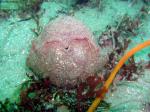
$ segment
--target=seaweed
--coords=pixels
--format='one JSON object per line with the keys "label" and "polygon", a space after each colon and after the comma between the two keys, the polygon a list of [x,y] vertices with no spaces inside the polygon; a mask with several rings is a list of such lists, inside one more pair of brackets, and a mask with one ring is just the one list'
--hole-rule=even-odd
{"label": "seaweed", "polygon": [[11,11],[1,10],[0,8],[0,19],[6,19],[10,17]]}
{"label": "seaweed", "polygon": [[22,17],[23,18],[29,14],[29,15],[33,15],[37,13],[40,9],[40,5],[42,4],[44,0],[25,0],[27,1],[23,0],[20,0],[21,3],[20,8],[19,14],[21,18]]}
{"label": "seaweed", "polygon": [[99,11],[97,12],[102,12],[105,7],[105,2],[107,1],[101,0],[77,0],[76,4],[73,6],[73,9],[76,10],[80,10],[82,7],[87,6],[93,8],[95,8]]}
{"label": "seaweed", "polygon": [[150,0],[143,0],[144,3],[149,4],[150,2]]}
{"label": "seaweed", "polygon": [[125,79],[131,81],[139,79],[138,78],[138,77],[134,75],[136,75],[140,76],[141,73],[143,69],[141,68],[143,68],[142,65],[138,65],[135,63],[134,56],[133,56],[128,60],[128,64],[123,65],[123,66],[120,72],[120,79],[118,80],[122,80]]}
{"label": "seaweed", "polygon": [[[29,78],[30,79],[26,82],[22,84],[22,86],[20,94],[20,101],[16,103],[16,102],[11,103],[8,99],[3,103],[1,101],[0,105],[0,109],[5,111],[3,112],[13,112],[55,112],[61,108],[64,108],[72,112],[77,112],[75,111],[82,112],[83,112],[87,110],[89,106],[89,105],[93,99],[99,91],[99,90],[96,89],[98,83],[102,84],[98,86],[100,86],[104,83],[103,82],[101,78],[95,75],[96,76],[92,76],[88,77],[86,81],[81,83],[75,88],[70,89],[66,88],[59,88],[51,84],[49,78],[37,78],[32,75],[28,74],[27,75]],[[104,101],[102,106],[101,107],[101,108],[108,109],[110,106],[110,104]]]}
{"label": "seaweed", "polygon": [[145,103],[147,104],[143,104],[145,112],[149,112],[150,110],[150,102]]}
{"label": "seaweed", "polygon": [[107,2],[104,0],[90,0],[90,3],[94,6],[92,7],[96,7],[98,10],[98,12],[102,12],[105,7],[105,5],[103,5]]}
{"label": "seaweed", "polygon": [[[113,26],[107,26],[105,31],[99,36],[99,46],[103,49],[104,49],[109,46],[109,50],[110,50],[108,53],[109,60],[107,64],[105,65],[106,69],[105,74],[104,72],[105,80],[108,78],[108,75],[114,67],[116,63],[118,63],[120,56],[122,56],[125,52],[127,50],[129,43],[130,45],[131,39],[132,37],[137,35],[138,33],[138,28],[140,27],[141,23],[141,19],[139,18],[131,19],[128,15],[124,15],[120,21],[117,21],[115,25]],[[134,55],[128,62],[128,63],[125,64],[120,72],[120,76],[119,80],[124,80],[122,79],[129,80],[136,80],[133,77],[134,74],[139,74],[139,72],[143,69],[142,68],[141,64],[139,64],[135,63],[134,59]],[[140,67],[141,69],[139,69]]]}
{"label": "seaweed", "polygon": [[[150,60],[149,60],[146,66],[147,69],[150,69]],[[149,59],[150,57],[150,52],[148,55]]]}
{"label": "seaweed", "polygon": [[85,4],[90,1],[88,0],[77,0],[76,4]]}
{"label": "seaweed", "polygon": [[115,78],[115,77],[117,73],[127,60],[137,52],[141,50],[146,47],[150,46],[150,40],[148,40],[144,42],[140,44],[139,44],[130,50],[123,56],[115,67],[110,74],[108,78],[104,84],[98,97],[97,96],[90,107],[89,106],[88,112],[93,112],[97,107],[101,101],[104,97],[107,91]]}
{"label": "seaweed", "polygon": [[6,1],[1,1],[0,4],[0,18],[7,19],[9,16],[15,14],[13,13],[17,13],[20,17],[24,19],[24,18],[28,17],[29,19],[29,15],[31,17],[33,15],[37,14],[40,9],[40,5],[42,4],[44,0],[14,0],[10,1],[12,0],[8,0]]}
{"label": "seaweed", "polygon": [[149,5],[150,1],[150,0],[120,0],[123,1],[127,1],[131,4],[129,4],[130,7],[136,4],[140,1],[142,1],[144,4]]}
{"label": "seaweed", "polygon": [[36,28],[32,29],[31,28],[32,32],[36,35],[36,37],[40,35],[38,34],[40,34],[42,30],[42,26],[40,25],[39,18],[40,18],[39,15],[33,15],[32,17],[36,24]]}
{"label": "seaweed", "polygon": [[[77,88],[77,102],[78,100],[77,108],[79,112],[82,112],[83,110],[87,110],[88,106],[88,103],[84,103],[86,102],[90,102],[94,97],[98,96],[100,91],[99,92],[99,88],[103,85],[103,81],[101,77],[91,76],[87,78],[86,82],[80,83]],[[87,101],[88,98],[90,101]],[[84,107],[85,109],[82,108]]]}
{"label": "seaweed", "polygon": [[99,37],[99,44],[102,48],[104,46],[105,48],[105,42],[102,42],[106,40],[107,41],[112,41],[113,46],[116,48],[117,48],[117,47],[121,49],[121,48],[125,48],[127,47],[125,42],[129,41],[130,40],[129,37],[136,36],[137,34],[137,30],[141,23],[140,19],[139,18],[132,20],[129,16],[125,14],[119,22],[118,20],[114,26],[108,26],[106,27],[106,31],[102,32],[102,33]]}
{"label": "seaweed", "polygon": [[147,5],[143,5],[141,8],[138,16],[140,17],[138,18],[146,19],[146,17],[148,17],[150,13],[150,7]]}
{"label": "seaweed", "polygon": [[12,102],[8,99],[7,99],[3,102],[0,101],[0,112],[10,112],[11,109],[11,112],[20,112],[19,109],[19,107],[16,102]]}

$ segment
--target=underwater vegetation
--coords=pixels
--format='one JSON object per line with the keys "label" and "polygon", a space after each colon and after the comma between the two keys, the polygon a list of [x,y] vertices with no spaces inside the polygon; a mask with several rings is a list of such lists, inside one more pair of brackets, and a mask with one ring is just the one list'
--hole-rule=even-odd
{"label": "underwater vegetation", "polygon": [[[95,76],[91,76],[87,78],[85,82],[83,83],[78,84],[77,88],[75,89],[62,89],[55,86],[51,84],[50,80],[48,78],[35,80],[34,78],[30,76],[31,80],[30,81],[23,84],[22,87],[22,91],[20,95],[20,102],[18,103],[12,103],[7,100],[3,103],[0,104],[0,110],[1,108],[2,112],[6,112],[11,110],[11,112],[25,112],[29,111],[48,112],[54,112],[58,110],[60,108],[66,108],[73,112],[77,112],[75,111],[81,112],[86,111],[89,105],[93,98],[93,96],[96,96],[96,91],[92,91],[94,90],[96,85],[102,83],[102,79]],[[108,109],[110,105],[110,104],[107,103],[103,101],[103,105],[102,108],[104,109]],[[87,88],[88,88],[88,90],[84,90]]]}
{"label": "underwater vegetation", "polygon": [[[126,38],[124,37],[128,37],[132,35],[134,36],[137,34],[133,31],[136,29],[140,26],[140,22],[142,17],[140,13],[138,16],[137,14],[137,19],[133,21],[127,16],[125,15],[123,18],[116,27],[113,28],[109,27],[107,32],[102,33],[99,44],[101,47],[105,47],[111,44],[111,47],[115,49],[112,50],[115,51],[117,55],[122,53],[119,51],[122,51],[126,49],[130,41]],[[88,112],[94,112],[95,110],[98,106],[101,101],[104,97],[107,92],[109,87],[115,78],[116,74],[119,70],[124,64],[128,58],[138,51],[146,47],[149,47],[150,45],[150,40],[149,40],[145,42],[136,46],[136,47],[132,49],[123,56],[113,70],[112,69],[110,75],[108,75],[108,78],[101,89],[99,93],[99,96],[95,99],[90,107],[89,106]],[[121,80],[126,77],[126,80],[136,80],[132,78],[132,74],[137,72],[137,69],[143,67],[137,66],[136,65],[134,61],[134,58],[132,57],[128,64],[124,66],[122,73],[122,76],[118,79]],[[121,38],[124,38],[124,42],[125,44],[121,45],[120,43],[124,43],[123,42],[119,42],[119,39],[120,39],[121,41]],[[113,61],[112,57],[110,57],[110,63],[112,59]],[[142,9],[140,10],[142,14],[143,13],[142,8]],[[118,44],[120,49],[117,49]],[[125,73],[128,76],[124,76]],[[114,56],[114,52],[113,55],[109,55],[112,56]],[[118,36],[120,38],[118,39]],[[113,52],[109,53],[112,54],[112,53]],[[150,64],[146,65],[149,66],[149,65]],[[123,34],[122,32],[123,30]],[[114,43],[114,47],[113,45]],[[116,49],[116,51],[114,50]]]}
{"label": "underwater vegetation", "polygon": [[[36,15],[40,7],[39,7],[42,1],[38,0],[36,1],[23,1],[21,2],[29,6],[29,10],[27,11],[26,7],[22,6],[21,18],[26,18],[27,13],[34,14],[30,18],[34,19],[37,25],[37,29],[32,29],[33,31],[40,38],[33,40],[31,51],[27,61],[29,67],[33,70],[34,74],[26,74],[29,79],[21,85],[20,100],[15,102],[11,102],[11,100],[7,99],[3,102],[0,102],[0,111],[5,112],[59,112],[63,111],[80,112],[86,112],[89,107],[89,112],[94,111],[98,105],[97,112],[105,111],[109,111],[111,107],[111,103],[105,101],[104,97],[106,93],[114,91],[113,88],[117,82],[115,81],[136,81],[142,74],[145,68],[150,70],[150,61],[146,62],[146,65],[141,62],[136,63],[134,57],[134,53],[144,47],[149,46],[150,42],[148,41],[144,43],[137,46],[137,47],[126,53],[128,46],[132,41],[132,37],[136,37],[139,33],[138,30],[142,25],[143,21],[149,13],[149,8],[147,5],[143,6],[136,17],[132,18],[127,15],[123,15],[119,20],[121,21],[116,21],[115,25],[108,25],[105,30],[99,35],[98,40],[98,45],[94,45],[91,34],[85,26],[73,20],[68,19],[73,23],[65,23],[69,24],[66,29],[62,24],[65,21],[61,22],[57,21],[56,23],[50,24],[43,30],[45,31],[40,34],[41,28],[40,30],[39,15]],[[67,69],[68,59],[71,64],[72,60],[79,63],[75,69],[71,68]],[[77,3],[79,5],[86,5],[92,0],[78,0]],[[97,64],[99,61],[97,58],[99,52],[98,49],[100,49],[100,55],[104,55],[105,60],[100,60],[101,65]],[[94,0],[93,4],[99,7],[99,3],[104,3],[104,0]],[[69,49],[75,54],[67,57],[65,54]],[[75,58],[77,52],[79,52],[79,57],[81,52],[85,52],[82,54],[88,57],[80,57]],[[150,105],[148,102],[144,107],[149,111]],[[48,59],[48,64],[44,63],[47,57]],[[3,15],[4,18],[8,16],[9,14],[5,16],[5,10]],[[142,0],[147,4],[148,4],[148,0]],[[53,51],[51,47],[55,49],[59,46],[57,50]],[[112,88],[109,87],[113,80]],[[95,66],[88,64],[93,62]],[[130,59],[124,64],[128,57]],[[49,73],[54,75],[53,76],[49,76],[48,72]],[[99,71],[96,69],[98,68],[102,69]],[[69,42],[67,42],[69,34]],[[75,73],[71,71],[79,71]],[[71,79],[69,83],[66,81]],[[70,88],[70,84],[74,88]],[[71,48],[70,44],[74,45]],[[115,78],[115,76],[118,71],[118,74]],[[33,11],[29,11],[32,9],[33,7]],[[68,27],[71,24],[72,27]],[[73,49],[74,47],[79,49]],[[51,58],[48,58],[52,54]],[[78,60],[82,58],[84,60]],[[59,61],[63,62],[59,64]],[[48,68],[54,68],[51,70]],[[102,101],[99,105],[99,103],[102,99]],[[75,78],[75,82],[71,81],[74,80]],[[135,3],[133,0],[133,5]],[[119,64],[116,66],[117,62]],[[97,99],[94,101],[95,97]],[[90,107],[92,103],[94,104]],[[147,55],[150,57],[150,54]],[[58,67],[58,70],[55,68]],[[60,60],[56,60],[59,58]],[[69,72],[65,71],[69,70]]]}
{"label": "underwater vegetation", "polygon": [[[139,28],[141,23],[141,19],[140,18],[132,19],[127,15],[124,15],[120,21],[116,22],[116,25],[112,26],[107,26],[106,31],[102,32],[102,33],[99,37],[99,47],[100,45],[102,49],[109,54],[109,60],[107,64],[105,66],[107,69],[107,71],[104,70],[104,75],[106,80],[108,77],[108,75],[115,66],[115,63],[118,63],[119,59],[118,57],[122,56],[127,49],[129,44],[130,44],[131,40],[132,39],[128,37],[136,36],[138,33],[138,28]],[[132,73],[136,73],[140,72],[140,69],[138,68],[142,68],[139,66],[137,67],[134,60],[134,57],[133,57],[129,60],[128,64],[123,65],[122,73],[120,75],[120,80],[122,79],[126,79],[132,81],[130,80],[134,80],[132,75],[134,74]]]}
{"label": "underwater vegetation", "polygon": [[40,10],[40,6],[44,0],[5,0],[3,1],[4,0],[0,1],[0,18],[8,18],[11,14],[12,16],[12,13],[16,12],[21,18],[25,18],[29,16],[30,14],[30,16],[35,14],[36,13]]}
{"label": "underwater vegetation", "polygon": [[79,0],[75,3],[78,4],[84,4],[88,2],[90,0]]}
{"label": "underwater vegetation", "polygon": [[99,95],[94,101],[90,107],[89,106],[88,112],[94,112],[96,108],[99,104],[100,102],[104,97],[104,96],[108,90],[109,87],[114,79],[116,75],[116,74],[126,61],[127,59],[137,52],[146,47],[149,47],[150,45],[150,40],[147,41],[143,43],[138,45],[126,53],[120,60],[114,69],[109,76],[109,77],[106,81],[101,90]]}
{"label": "underwater vegetation", "polygon": [[[97,74],[93,75],[95,76],[90,76],[85,79],[85,81],[78,83],[76,88],[72,89],[68,88],[63,89],[59,87],[52,83],[50,78],[41,78],[36,75],[26,74],[29,78],[28,82],[23,83],[22,86],[20,96],[20,100],[17,102],[11,102],[7,99],[5,102],[1,102],[0,105],[0,109],[4,112],[11,112],[21,112],[33,111],[48,112],[56,112],[60,110],[75,112],[78,111],[78,112],[82,112],[87,110],[94,99],[96,97],[98,98],[97,100],[99,104],[99,95],[101,97],[100,98],[108,91],[108,87],[111,82],[107,83],[106,79],[112,75],[107,75],[104,79]],[[109,52],[109,59],[113,61],[117,61],[121,58],[116,58],[116,56],[124,54],[125,49],[126,50],[127,46],[130,41],[129,40],[123,41],[124,43],[120,42],[121,38],[125,40],[125,35],[129,36],[130,35],[135,35],[136,33],[136,29],[138,28],[139,22],[136,21],[138,20],[133,20],[127,16],[125,15],[121,21],[119,25],[117,25],[117,29],[116,30],[112,30],[114,26],[110,26],[105,33],[101,34],[99,42],[99,47],[100,45],[103,49],[109,42],[109,46],[113,44],[113,39],[109,37],[110,35],[115,37],[116,38],[114,44],[114,49]],[[139,63],[135,63],[133,56],[129,61],[128,63],[123,66],[122,70],[120,70],[119,75],[122,77],[118,79],[121,80],[135,80],[132,75],[138,71],[145,69],[140,67],[143,66]],[[103,100],[99,106],[99,111],[105,110],[109,110],[111,106],[111,104]],[[110,72],[114,67],[116,62],[114,62],[108,61],[105,66],[109,68],[107,72],[105,69],[105,74]],[[124,63],[122,62],[126,60],[127,59],[123,59],[117,70],[113,70],[115,71],[114,75]],[[127,53],[126,57],[128,57],[135,52],[130,51],[130,53]],[[140,49],[139,45],[136,49],[138,50]],[[104,84],[108,85],[106,89],[104,85]],[[149,64],[145,67],[149,68]],[[103,94],[102,96],[98,94],[100,93]],[[131,24],[137,24],[132,26]],[[117,35],[113,35],[116,33],[117,31]],[[111,76],[111,80],[113,79]],[[93,105],[91,108],[93,109]],[[102,88],[103,86],[103,89],[99,89]],[[107,36],[108,38],[105,37]],[[149,46],[149,41],[148,44]],[[113,56],[116,55],[115,57]]]}

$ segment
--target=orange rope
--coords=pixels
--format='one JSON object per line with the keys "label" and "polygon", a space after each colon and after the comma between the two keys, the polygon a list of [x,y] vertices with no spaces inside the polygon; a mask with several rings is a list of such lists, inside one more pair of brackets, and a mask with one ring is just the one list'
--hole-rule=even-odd
{"label": "orange rope", "polygon": [[134,54],[144,48],[148,46],[150,46],[150,40],[149,40],[145,41],[145,42],[138,45],[129,51],[123,56],[114,69],[111,73],[109,77],[102,88],[100,95],[97,97],[96,98],[93,102],[91,106],[89,108],[87,112],[94,112],[97,107],[105,95],[109,87],[113,81],[116,75],[116,74],[123,65],[128,59],[129,58]]}

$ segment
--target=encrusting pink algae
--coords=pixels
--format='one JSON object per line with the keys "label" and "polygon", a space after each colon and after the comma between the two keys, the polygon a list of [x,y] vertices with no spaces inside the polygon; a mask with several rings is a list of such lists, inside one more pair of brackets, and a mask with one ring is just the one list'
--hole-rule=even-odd
{"label": "encrusting pink algae", "polygon": [[65,86],[73,87],[77,85],[80,81],[83,81],[88,77],[95,74],[105,63],[107,59],[106,57],[102,58],[100,58],[102,55],[99,48],[94,41],[92,34],[86,26],[79,21],[71,17],[67,16],[63,17],[60,17],[49,23],[42,33],[37,39],[32,42],[32,47],[29,55],[27,60],[27,64],[36,74],[40,74],[43,77],[49,77],[51,81],[51,83],[59,87],[67,87]]}

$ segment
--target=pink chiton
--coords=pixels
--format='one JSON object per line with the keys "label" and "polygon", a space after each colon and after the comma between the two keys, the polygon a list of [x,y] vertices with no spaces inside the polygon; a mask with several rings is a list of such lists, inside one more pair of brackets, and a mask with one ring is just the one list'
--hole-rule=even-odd
{"label": "pink chiton", "polygon": [[27,64],[35,73],[40,75],[43,77],[49,77],[51,81],[51,83],[59,87],[65,87],[67,86],[72,87],[76,86],[78,82],[83,81],[88,77],[92,75],[99,70],[103,66],[105,61],[100,58],[100,50],[95,43],[93,39],[93,37],[91,33],[87,27],[79,21],[71,17],[66,16],[64,17],[60,17],[54,20],[50,23],[48,25],[41,34],[38,39],[34,40],[33,40],[31,49],[29,55],[27,59]]}

